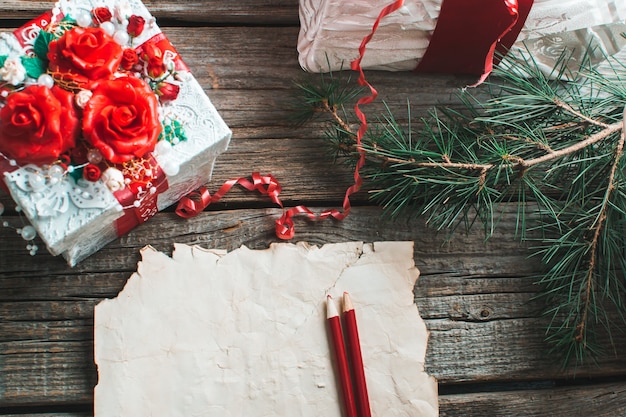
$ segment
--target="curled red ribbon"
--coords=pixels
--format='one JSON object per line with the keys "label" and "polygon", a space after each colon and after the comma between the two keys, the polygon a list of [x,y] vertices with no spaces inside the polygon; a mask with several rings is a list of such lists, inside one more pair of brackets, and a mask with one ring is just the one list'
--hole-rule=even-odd
{"label": "curled red ribbon", "polygon": [[272,201],[282,207],[282,203],[278,197],[281,191],[281,187],[277,180],[270,174],[262,177],[258,172],[252,173],[252,182],[246,178],[238,178],[230,180],[224,183],[217,192],[211,195],[206,187],[202,187],[196,191],[189,194],[181,199],[177,207],[176,212],[180,217],[189,218],[198,214],[212,203],[214,203],[221,199],[233,186],[239,185],[250,191],[257,191],[264,195],[268,195]]}
{"label": "curled red ribbon", "polygon": [[[436,29],[426,54],[418,66],[417,71],[455,72],[467,72],[481,75],[481,81],[488,75],[492,68],[493,56],[496,47],[508,49],[515,40],[531,8],[533,0],[489,0],[485,3],[481,0],[445,0]],[[293,216],[303,214],[313,220],[331,217],[342,221],[351,211],[350,196],[359,191],[363,183],[360,171],[365,164],[365,152],[362,146],[362,139],[368,126],[365,114],[361,111],[360,106],[373,102],[378,94],[375,88],[366,80],[361,64],[367,45],[373,37],[382,19],[404,5],[404,0],[396,0],[381,10],[369,34],[363,38],[358,50],[360,56],[351,63],[351,69],[359,73],[358,84],[369,88],[370,94],[359,99],[354,108],[356,116],[361,123],[357,133],[356,144],[359,156],[354,172],[354,182],[346,191],[342,206],[343,212],[336,209],[327,210],[317,215],[305,206],[300,205],[283,211],[283,215],[276,221],[276,234],[279,238],[289,240],[295,235]],[[180,216],[186,218],[195,216],[211,203],[217,201],[237,183],[250,191],[255,190],[269,197],[283,209],[283,205],[279,198],[281,187],[272,175],[262,176],[258,173],[252,173],[252,182],[245,178],[239,178],[227,181],[212,197],[205,186],[182,199],[175,212]]]}
{"label": "curled red ribbon", "polygon": [[[177,207],[176,212],[180,217],[187,218],[194,217],[202,211],[212,203],[219,201],[233,186],[238,185],[250,191],[257,191],[263,195],[267,195],[274,203],[283,208],[279,195],[282,189],[275,177],[270,174],[262,176],[257,171],[251,174],[251,180],[242,177],[226,181],[212,196],[206,187],[202,187],[194,192],[189,194],[181,199]],[[300,213],[305,214],[310,218],[314,219],[318,217],[310,210],[304,206],[297,206],[284,211],[282,216],[276,220],[276,235],[280,238],[286,240],[293,238],[295,232],[294,227],[293,216]],[[325,217],[323,212],[319,217]]]}
{"label": "curled red ribbon", "polygon": [[[373,102],[377,96],[377,91],[366,80],[361,64],[367,45],[371,40],[378,27],[381,20],[386,16],[399,8],[403,5],[403,0],[398,0],[383,8],[374,24],[370,33],[363,39],[359,48],[359,57],[351,63],[351,69],[359,72],[358,84],[369,88],[370,95],[360,98],[355,105],[355,113],[361,124],[358,130],[356,139],[359,156],[354,172],[354,183],[346,191],[342,206],[343,212],[336,209],[327,210],[317,215],[305,206],[299,205],[284,211],[281,217],[276,220],[276,234],[278,238],[288,240],[294,237],[295,233],[293,217],[298,214],[303,214],[312,220],[321,219],[331,217],[341,221],[351,212],[350,196],[359,191],[363,183],[359,170],[365,165],[365,152],[360,144],[367,129],[367,120],[365,114],[360,110],[360,106]],[[211,196],[207,188],[203,187],[180,200],[176,212],[180,217],[189,218],[198,214],[210,204],[219,200],[235,185],[239,185],[250,191],[255,190],[268,197],[283,209],[283,205],[279,197],[281,186],[271,174],[263,176],[256,172],[252,176],[252,181],[245,178],[238,178],[230,180],[223,184],[217,192]]]}
{"label": "curled red ribbon", "polygon": [[286,239],[291,239],[294,235],[293,221],[292,218],[295,214],[304,214],[311,219],[331,217],[338,220],[342,220],[350,213],[351,209],[350,196],[359,191],[363,183],[360,173],[361,168],[365,165],[365,152],[361,145],[362,139],[367,129],[367,120],[365,114],[361,111],[360,106],[373,102],[378,94],[374,87],[366,81],[364,72],[361,66],[361,62],[365,53],[367,45],[373,37],[382,19],[402,6],[405,0],[396,0],[395,2],[383,8],[379,14],[374,24],[370,33],[364,37],[359,47],[359,56],[351,64],[351,69],[359,72],[358,84],[362,86],[366,86],[370,91],[370,95],[362,97],[358,100],[354,108],[357,117],[361,123],[357,132],[356,145],[359,156],[354,172],[354,182],[346,191],[342,206],[343,212],[336,209],[327,210],[321,213],[317,216],[310,210],[304,206],[297,206],[286,211],[283,215],[276,223],[276,233],[279,238]]}

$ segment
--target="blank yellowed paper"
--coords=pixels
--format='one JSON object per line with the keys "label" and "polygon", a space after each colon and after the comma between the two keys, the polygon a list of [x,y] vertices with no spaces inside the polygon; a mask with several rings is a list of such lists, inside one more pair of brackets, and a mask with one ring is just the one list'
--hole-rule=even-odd
{"label": "blank yellowed paper", "polygon": [[417,417],[438,415],[437,382],[423,371],[428,332],[414,302],[413,288],[419,274],[414,264],[412,242],[382,242],[370,244],[351,242],[318,247],[305,244],[278,243],[265,250],[253,250],[243,247],[229,253],[176,244],[172,258],[147,246],[142,251],[142,261],[117,298],[101,302],[95,310],[95,357],[100,379],[95,389],[95,416],[100,417],[240,417],[310,416],[341,417],[341,408],[327,335],[325,303],[327,293],[339,300],[344,290],[349,292],[355,305],[372,413],[378,417]]}

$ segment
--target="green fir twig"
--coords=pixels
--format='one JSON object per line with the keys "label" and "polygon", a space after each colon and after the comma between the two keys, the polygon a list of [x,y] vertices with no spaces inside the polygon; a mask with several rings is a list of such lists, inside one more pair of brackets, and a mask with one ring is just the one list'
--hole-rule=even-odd
{"label": "green fir twig", "polygon": [[[460,227],[469,228],[477,221],[482,223],[487,237],[492,235],[506,203],[517,203],[517,233],[520,240],[528,241],[533,255],[541,258],[546,270],[538,282],[550,321],[545,336],[553,352],[562,356],[564,364],[582,363],[603,353],[596,336],[601,328],[611,331],[624,329],[626,250],[626,162],[624,157],[624,106],[626,99],[625,66],[613,61],[611,74],[599,73],[586,58],[574,71],[567,55],[562,56],[550,74],[546,76],[528,53],[507,57],[486,83],[477,90],[479,97],[464,89],[459,92],[461,106],[435,108],[425,117],[413,122],[407,104],[408,126],[400,124],[389,108],[372,123],[361,144],[368,160],[363,171],[373,201],[383,206],[385,217],[421,216],[435,229],[453,231]],[[329,115],[330,125],[326,136],[337,157],[354,164],[357,154],[351,107],[363,90],[338,78],[340,74],[327,74],[316,80],[299,83],[298,122],[302,123],[321,114]],[[622,321],[617,325],[611,321],[613,309]]]}

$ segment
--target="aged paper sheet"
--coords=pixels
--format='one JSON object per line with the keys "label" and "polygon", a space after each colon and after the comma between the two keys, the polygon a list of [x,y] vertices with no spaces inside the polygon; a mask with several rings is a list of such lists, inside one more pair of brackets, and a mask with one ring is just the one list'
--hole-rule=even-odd
{"label": "aged paper sheet", "polygon": [[95,310],[95,357],[99,373],[99,382],[95,389],[95,416],[100,417],[290,416],[341,417],[341,408],[327,333],[325,304],[328,293],[339,301],[344,290],[349,292],[355,305],[372,412],[375,416],[421,417],[438,415],[437,382],[423,371],[428,334],[414,302],[413,288],[419,274],[413,262],[413,242],[381,242],[370,244],[351,242],[318,247],[305,244],[278,243],[265,250],[253,250],[243,247],[229,253],[176,244],[172,258],[149,247],[142,249],[142,261],[117,298],[101,302]]}

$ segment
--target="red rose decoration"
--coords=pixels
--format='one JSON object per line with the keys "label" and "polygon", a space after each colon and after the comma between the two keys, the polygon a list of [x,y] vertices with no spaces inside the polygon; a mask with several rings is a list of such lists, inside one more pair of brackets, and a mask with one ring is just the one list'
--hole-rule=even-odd
{"label": "red rose decoration", "polygon": [[147,63],[147,67],[148,75],[153,78],[156,78],[162,75],[165,71],[165,66],[163,61],[164,57],[163,51],[159,47],[153,43],[147,43],[144,47],[144,59]]}
{"label": "red rose decoration", "polygon": [[145,23],[145,19],[142,17],[137,15],[133,15],[129,17],[129,22],[127,28],[127,32],[130,36],[135,37],[139,36],[143,31]]}
{"label": "red rose decoration", "polygon": [[137,157],[141,157],[154,149],[161,130],[161,125],[158,118],[158,103],[155,96],[146,83],[139,79],[131,76],[96,82],[93,87],[93,96],[84,109],[83,118],[83,133],[85,140],[91,144],[100,151],[104,158],[113,163],[122,163]]}
{"label": "red rose decoration", "polygon": [[83,169],[83,178],[84,178],[89,181],[93,182],[97,181],[100,177],[101,176],[101,172],[100,168],[96,165],[89,163]]}
{"label": "red rose decoration", "polygon": [[134,66],[138,63],[139,59],[136,51],[132,49],[128,48],[124,49],[122,57],[121,66],[124,70],[128,71],[132,70]]}
{"label": "red rose decoration", "polygon": [[177,98],[180,91],[180,86],[171,83],[164,82],[157,84],[156,90],[156,94],[160,97],[161,101],[171,101]]}
{"label": "red rose decoration", "polygon": [[110,11],[107,7],[97,7],[97,8],[93,10],[93,18],[96,24],[100,24],[106,22],[111,21],[112,17],[112,13]]}
{"label": "red rose decoration", "polygon": [[122,59],[122,47],[114,41],[112,37],[100,28],[86,28],[76,27],[66,32],[60,39],[50,42],[48,55],[50,72],[72,75],[83,76],[92,81],[110,77],[118,68]]}
{"label": "red rose decoration", "polygon": [[15,160],[19,164],[31,163],[40,165],[54,162],[61,154],[74,147],[79,133],[79,121],[73,103],[73,94],[56,86],[51,89],[44,86],[34,85],[9,95],[4,106],[0,110],[0,151],[6,156]]}

